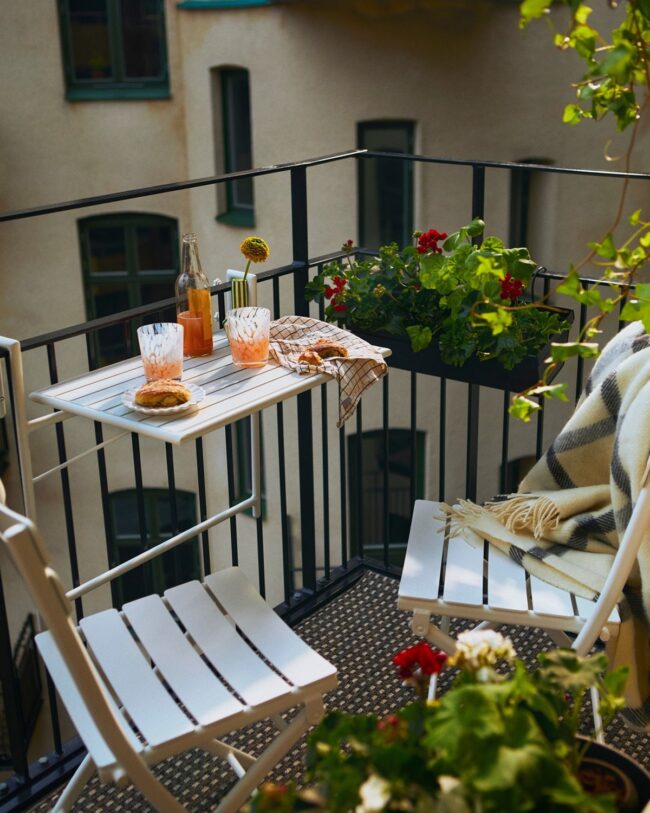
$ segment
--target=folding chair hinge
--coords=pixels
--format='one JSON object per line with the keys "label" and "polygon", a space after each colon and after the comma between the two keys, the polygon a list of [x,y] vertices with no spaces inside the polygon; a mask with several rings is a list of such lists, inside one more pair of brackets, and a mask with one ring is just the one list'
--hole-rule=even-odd
{"label": "folding chair hinge", "polygon": [[421,637],[426,637],[429,629],[430,621],[430,613],[426,610],[414,610],[413,617],[411,623],[411,628],[415,634]]}

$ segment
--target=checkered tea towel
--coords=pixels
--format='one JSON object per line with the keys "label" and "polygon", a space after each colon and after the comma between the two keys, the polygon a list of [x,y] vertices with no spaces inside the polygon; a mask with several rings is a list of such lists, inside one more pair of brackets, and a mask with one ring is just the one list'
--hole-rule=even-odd
{"label": "checkered tea towel", "polygon": [[[608,344],[595,364],[585,390],[569,422],[520,485],[517,493],[481,507],[465,501],[446,509],[452,518],[452,527],[477,544],[489,540],[534,575],[550,583],[584,597],[594,599],[601,590],[637,498],[650,452],[650,338],[638,321],[626,327]],[[650,539],[644,540],[618,609],[622,620],[619,635],[611,640],[608,653],[612,668],[626,663],[631,669],[626,691],[626,720],[636,727],[650,729]]]}
{"label": "checkered tea towel", "polygon": [[[339,381],[339,419],[337,425],[339,429],[353,413],[357,403],[365,390],[387,373],[387,364],[376,348],[353,334],[329,323],[311,318],[298,316],[284,316],[270,324],[270,356],[281,365],[300,373],[328,373]],[[337,342],[348,349],[348,357],[326,359],[318,366],[298,361],[300,354],[311,345],[322,341]]]}

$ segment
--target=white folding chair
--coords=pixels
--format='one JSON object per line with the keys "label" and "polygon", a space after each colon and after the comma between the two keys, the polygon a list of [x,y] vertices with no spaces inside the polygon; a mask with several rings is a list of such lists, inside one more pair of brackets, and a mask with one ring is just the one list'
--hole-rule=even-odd
{"label": "white folding chair", "polygon": [[[120,612],[110,609],[85,617],[77,627],[72,618],[72,607],[60,580],[49,564],[47,553],[36,527],[29,520],[0,504],[0,537],[28,587],[48,630],[36,636],[38,649],[88,753],[55,806],[53,811],[68,811],[96,769],[101,781],[123,782],[129,779],[157,810],[174,813],[187,810],[149,770],[162,759],[198,746],[227,760],[239,779],[215,808],[220,813],[238,810],[265,776],[323,713],[322,694],[337,686],[336,669],[304,643],[268,606],[236,567],[167,590],[163,597],[153,595],[125,604]],[[219,740],[223,735],[269,717],[280,731],[268,748],[256,758]],[[298,712],[287,725],[280,713],[297,708]]]}
{"label": "white folding chair", "polygon": [[[564,591],[529,574],[518,564],[495,547],[487,543],[481,548],[470,544],[462,535],[450,535],[449,522],[445,520],[440,503],[422,500],[415,503],[404,565],[398,593],[398,607],[412,613],[411,627],[416,635],[423,637],[450,654],[454,652],[457,643],[449,633],[450,618],[477,619],[479,628],[506,624],[543,628],[558,646],[569,646],[582,656],[588,653],[598,638],[609,640],[618,634],[620,621],[617,605],[644,538],[650,527],[650,489],[649,466],[646,470],[638,499],[602,591],[595,602]],[[595,725],[599,733],[601,725],[594,692],[592,696]],[[441,616],[440,624],[434,623],[432,616]]]}

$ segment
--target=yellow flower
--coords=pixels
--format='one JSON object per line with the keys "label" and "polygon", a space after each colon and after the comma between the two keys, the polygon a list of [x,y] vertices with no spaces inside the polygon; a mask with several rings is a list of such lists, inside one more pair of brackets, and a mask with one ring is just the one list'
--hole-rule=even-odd
{"label": "yellow flower", "polygon": [[266,261],[270,255],[270,249],[265,240],[260,237],[252,236],[244,239],[240,246],[240,251],[248,261],[256,263]]}

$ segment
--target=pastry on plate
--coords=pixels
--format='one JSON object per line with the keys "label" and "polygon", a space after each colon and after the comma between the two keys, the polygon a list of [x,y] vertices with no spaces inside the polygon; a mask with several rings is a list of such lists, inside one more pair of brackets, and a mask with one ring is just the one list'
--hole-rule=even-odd
{"label": "pastry on plate", "polygon": [[156,408],[166,408],[181,405],[187,402],[191,399],[191,391],[180,382],[170,379],[161,379],[146,383],[139,388],[135,393],[134,399],[136,404],[140,406]]}
{"label": "pastry on plate", "polygon": [[323,360],[330,358],[341,357],[347,357],[349,353],[346,347],[340,343],[329,341],[321,341],[307,347],[301,354],[298,360],[302,362],[306,362],[317,366],[321,364]]}

